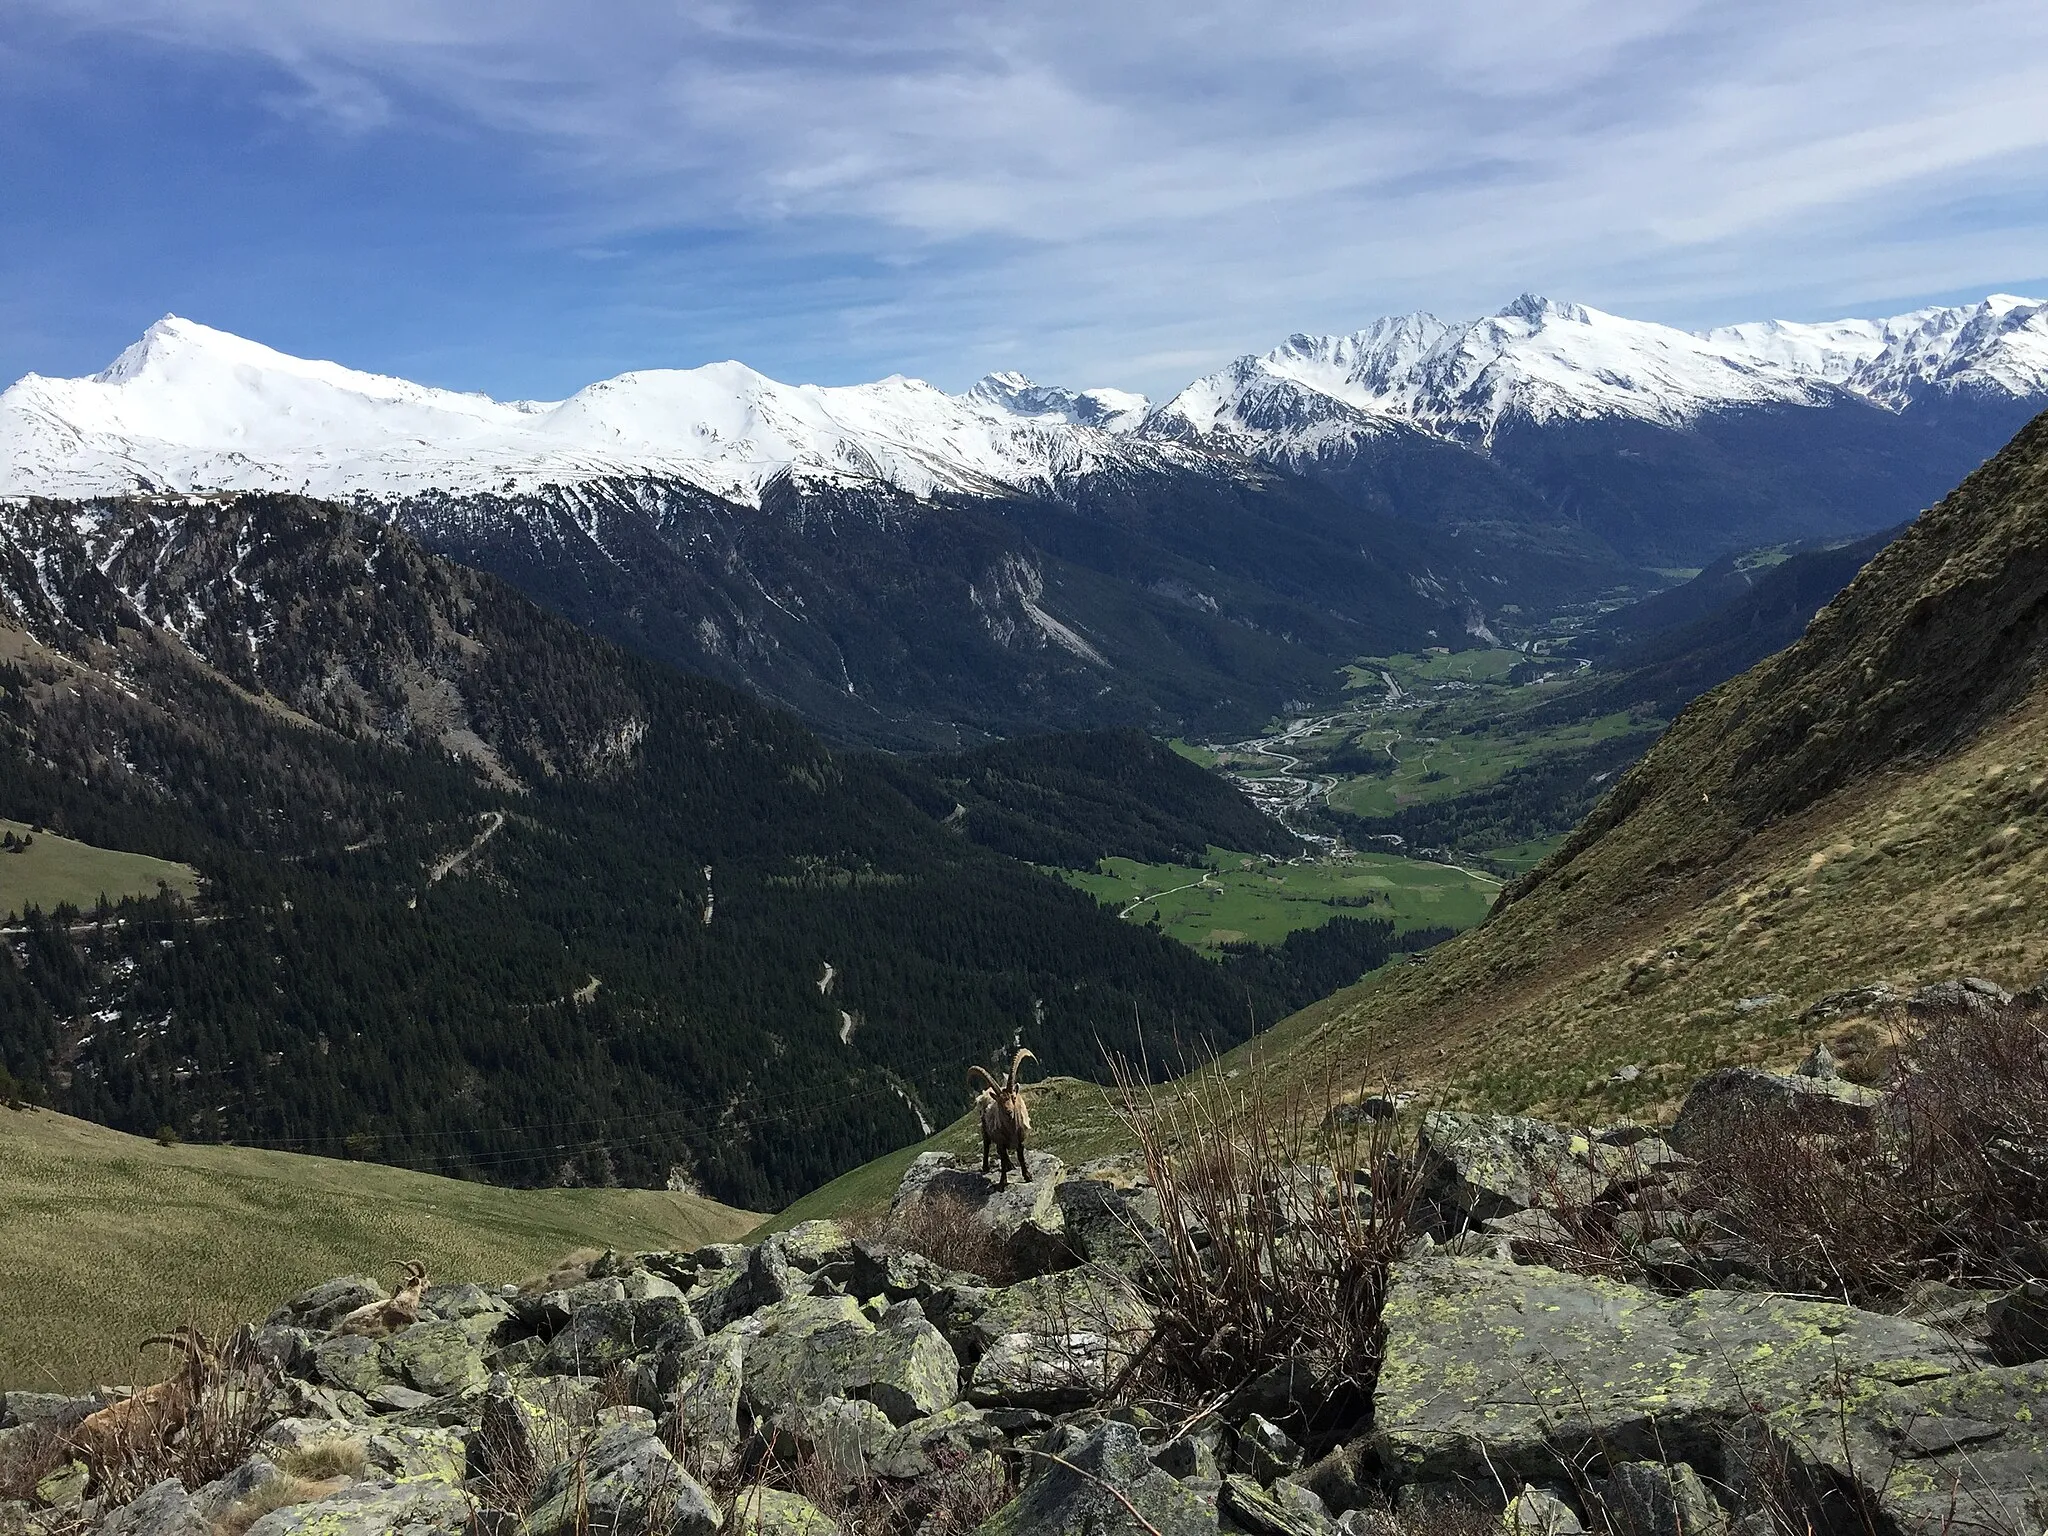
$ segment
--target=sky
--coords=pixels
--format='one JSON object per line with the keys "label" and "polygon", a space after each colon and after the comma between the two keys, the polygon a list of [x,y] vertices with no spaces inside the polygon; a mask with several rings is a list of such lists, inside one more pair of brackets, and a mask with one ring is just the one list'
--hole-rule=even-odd
{"label": "sky", "polygon": [[610,373],[736,357],[782,380],[845,384],[901,371],[958,390],[992,369],[1163,394],[1247,351],[1413,309],[1469,319],[1529,291],[1680,326],[1892,312],[2003,291],[2048,295],[2048,7],[2035,0],[1707,0],[1395,0],[1342,4],[1009,0],[549,4],[538,0],[0,0],[0,378],[95,371],[167,311],[305,355],[500,397],[557,398]]}

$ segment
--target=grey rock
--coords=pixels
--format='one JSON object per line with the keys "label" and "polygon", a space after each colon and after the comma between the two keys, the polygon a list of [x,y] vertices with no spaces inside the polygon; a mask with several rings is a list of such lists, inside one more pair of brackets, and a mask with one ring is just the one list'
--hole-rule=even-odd
{"label": "grey rock", "polygon": [[1683,1154],[1692,1155],[1718,1138],[1745,1134],[1762,1125],[1803,1132],[1847,1133],[1872,1125],[1882,1102],[1879,1094],[1843,1080],[1769,1073],[1750,1068],[1722,1068],[1703,1076],[1692,1087],[1666,1140]]}
{"label": "grey rock", "polygon": [[252,1457],[231,1473],[204,1486],[192,1494],[193,1505],[204,1521],[211,1525],[218,1522],[230,1508],[282,1475],[273,1462],[260,1454]]}
{"label": "grey rock", "polygon": [[314,1371],[320,1381],[356,1394],[365,1399],[380,1388],[396,1382],[397,1378],[389,1368],[386,1354],[380,1341],[354,1336],[338,1336],[324,1339],[314,1350]]}
{"label": "grey rock", "polygon": [[[489,1375],[476,1342],[461,1322],[437,1319],[416,1323],[391,1336],[383,1345],[387,1371],[401,1376],[414,1389],[434,1398],[484,1387]],[[374,1392],[362,1393],[374,1401]]]}
{"label": "grey rock", "polygon": [[175,1477],[158,1482],[125,1506],[101,1518],[93,1527],[94,1536],[212,1536],[210,1525],[202,1508]]}
{"label": "grey rock", "polygon": [[868,1472],[870,1462],[898,1432],[887,1416],[871,1402],[833,1397],[817,1403],[795,1403],[776,1412],[768,1422],[762,1437],[772,1455],[788,1463],[805,1463],[831,1472],[843,1486],[861,1480]]}
{"label": "grey rock", "polygon": [[1583,1536],[1584,1526],[1576,1512],[1561,1498],[1541,1487],[1530,1485],[1524,1487],[1509,1504],[1502,1517],[1502,1527],[1508,1536]]}
{"label": "grey rock", "polygon": [[1788,1486],[1818,1530],[1875,1528],[1883,1536],[1930,1536],[2038,1531],[2048,1522],[2048,1362],[2014,1367],[1959,1371],[1912,1381],[1867,1381],[1815,1393],[1743,1425],[1731,1480],[1772,1481]]}
{"label": "grey rock", "polygon": [[1081,1261],[1106,1265],[1134,1275],[1159,1266],[1167,1258],[1167,1241],[1160,1225],[1160,1207],[1157,1193],[1149,1188],[1122,1189],[1097,1179],[1071,1178],[1060,1181],[1054,1192],[1068,1246]]}
{"label": "grey rock", "polygon": [[1040,1274],[1069,1262],[1063,1215],[1055,1195],[1066,1170],[1060,1160],[1048,1153],[1028,1152],[1030,1175],[999,1190],[994,1179],[950,1153],[927,1152],[915,1159],[905,1174],[892,1201],[891,1214],[895,1222],[912,1222],[916,1207],[936,1200],[957,1203],[1001,1248],[1012,1270],[1025,1275]]}
{"label": "grey rock", "polygon": [[703,1337],[701,1324],[681,1297],[655,1296],[601,1301],[575,1308],[563,1330],[555,1336],[534,1368],[540,1374],[601,1375],[615,1365],[653,1351],[665,1340]]}
{"label": "grey rock", "polygon": [[1906,996],[1886,982],[1832,991],[1826,994],[1802,1012],[1798,1021],[1801,1025],[1812,1025],[1835,1019],[1879,1012],[1904,1001]]}
{"label": "grey rock", "polygon": [[676,1392],[676,1420],[684,1439],[712,1462],[723,1463],[736,1454],[744,1438],[740,1424],[745,1339],[734,1330],[707,1341],[695,1354],[690,1371]]}
{"label": "grey rock", "polygon": [[318,1341],[316,1335],[310,1330],[286,1324],[266,1324],[252,1331],[250,1342],[254,1356],[274,1366],[282,1375],[307,1376],[312,1373],[313,1351]]}
{"label": "grey rock", "polygon": [[2001,1365],[2023,1365],[2048,1358],[2048,1280],[2033,1279],[1987,1301],[1984,1310],[1986,1343],[1994,1359]]}
{"label": "grey rock", "polygon": [[1554,1476],[1559,1456],[1597,1446],[1609,1457],[1673,1458],[1713,1467],[1723,1434],[1756,1404],[1781,1405],[1805,1400],[1820,1382],[1844,1379],[1869,1387],[1941,1379],[1969,1365],[1951,1338],[1911,1321],[1820,1302],[1708,1289],[1670,1298],[1614,1282],[1542,1268],[1433,1257],[1396,1266],[1385,1313],[1386,1347],[1377,1389],[1374,1443],[1393,1482],[1484,1481],[1509,1471],[1529,1480]]}
{"label": "grey rock", "polygon": [[330,1329],[346,1315],[362,1306],[388,1299],[388,1291],[373,1277],[357,1275],[332,1279],[298,1294],[270,1315],[266,1323],[323,1331]]}
{"label": "grey rock", "polygon": [[851,1298],[842,1296],[801,1296],[763,1310],[741,1325],[743,1344],[742,1392],[746,1409],[760,1419],[785,1404],[843,1397],[871,1400],[898,1423],[937,1411],[957,1398],[959,1365],[952,1348],[913,1301],[896,1304],[879,1325],[869,1319]]}
{"label": "grey rock", "polygon": [[1252,1479],[1235,1473],[1226,1476],[1222,1490],[1221,1508],[1243,1529],[1265,1536],[1333,1536],[1338,1529],[1312,1493],[1297,1487],[1284,1495],[1279,1488],[1269,1492]]}
{"label": "grey rock", "polygon": [[705,1491],[679,1464],[655,1434],[639,1422],[627,1422],[612,1426],[599,1435],[582,1459],[557,1467],[549,1474],[523,1528],[524,1536],[581,1536],[586,1532],[660,1536],[711,1536],[723,1523],[723,1513]]}
{"label": "grey rock", "polygon": [[386,1384],[373,1391],[367,1400],[372,1407],[386,1413],[402,1414],[426,1407],[437,1400],[435,1396],[409,1387],[395,1384]]}
{"label": "grey rock", "polygon": [[1999,984],[1981,977],[1968,977],[1919,986],[1907,1001],[1908,1012],[1922,1017],[1957,1011],[1990,1012],[2013,1002],[2012,994]]}
{"label": "grey rock", "polygon": [[1238,1429],[1232,1455],[1234,1468],[1253,1477],[1261,1484],[1268,1484],[1300,1465],[1302,1457],[1301,1447],[1280,1428],[1261,1415],[1252,1413]]}
{"label": "grey rock", "polygon": [[1399,1106],[1393,1098],[1385,1095],[1368,1095],[1354,1102],[1339,1103],[1330,1107],[1322,1118],[1321,1127],[1324,1131],[1355,1128],[1394,1119],[1398,1113]]}
{"label": "grey rock", "polygon": [[1826,1080],[1835,1080],[1841,1077],[1838,1063],[1824,1042],[1816,1042],[1796,1070],[1798,1076]]}
{"label": "grey rock", "polygon": [[353,1483],[317,1501],[284,1507],[264,1515],[249,1528],[248,1536],[443,1536],[465,1532],[475,1508],[467,1495],[443,1482],[431,1481],[402,1484],[367,1481]]}
{"label": "grey rock", "polygon": [[841,1536],[842,1527],[808,1500],[797,1494],[756,1485],[744,1490],[735,1500],[727,1530],[734,1536]]}
{"label": "grey rock", "polygon": [[1093,1266],[1035,1278],[985,1293],[969,1327],[979,1353],[970,1382],[969,1398],[982,1406],[1056,1407],[1089,1401],[1102,1394],[1149,1337],[1154,1316],[1123,1276]]}
{"label": "grey rock", "polygon": [[0,1414],[0,1430],[46,1423],[59,1429],[72,1427],[104,1404],[94,1397],[15,1390],[5,1395],[5,1412]]}
{"label": "grey rock", "polygon": [[1604,1191],[1603,1170],[1622,1161],[1617,1151],[1543,1121],[1520,1117],[1433,1111],[1424,1117],[1418,1144],[1422,1199],[1476,1221],[1505,1216],[1537,1206],[1552,1206],[1564,1198],[1587,1199]]}
{"label": "grey rock", "polygon": [[1620,1536],[1725,1536],[1730,1519],[1690,1464],[1638,1461],[1614,1464],[1607,1479],[1593,1482],[1593,1496],[1606,1514],[1609,1527]]}
{"label": "grey rock", "polygon": [[467,1436],[453,1429],[395,1426],[370,1436],[364,1444],[369,1464],[396,1482],[442,1481],[457,1486],[463,1482],[468,1456]]}
{"label": "grey rock", "polygon": [[1189,1434],[1176,1437],[1152,1453],[1155,1464],[1181,1481],[1197,1481],[1220,1484],[1222,1474],[1214,1448],[1208,1439]]}
{"label": "grey rock", "polygon": [[1080,1443],[1058,1454],[1070,1465],[1048,1464],[1032,1478],[1021,1493],[978,1528],[979,1536],[1095,1536],[1132,1530],[1131,1508],[1157,1536],[1217,1536],[1219,1521],[1217,1508],[1151,1462],[1135,1427],[1114,1421],[1101,1424]]}

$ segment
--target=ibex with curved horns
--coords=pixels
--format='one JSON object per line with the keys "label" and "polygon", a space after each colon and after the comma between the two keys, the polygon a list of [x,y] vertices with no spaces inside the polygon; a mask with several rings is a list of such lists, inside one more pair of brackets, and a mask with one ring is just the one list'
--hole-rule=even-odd
{"label": "ibex with curved horns", "polygon": [[163,1444],[186,1425],[203,1391],[222,1366],[222,1351],[197,1328],[187,1324],[169,1333],[143,1339],[140,1349],[159,1344],[183,1350],[185,1361],[175,1374],[90,1414],[73,1427],[67,1437],[72,1448],[98,1477],[141,1451]]}
{"label": "ibex with curved horns", "polygon": [[335,1326],[334,1333],[374,1337],[398,1331],[418,1321],[423,1295],[429,1283],[427,1270],[419,1260],[397,1262],[393,1267],[406,1277],[398,1289],[389,1299],[367,1303],[344,1316]]}
{"label": "ibex with curved horns", "polygon": [[1021,1178],[1028,1184],[1030,1177],[1025,1147],[1031,1128],[1027,1106],[1017,1079],[1022,1062],[1037,1059],[1029,1048],[1018,1048],[1013,1058],[1006,1083],[1000,1083],[978,1064],[969,1069],[970,1088],[977,1076],[986,1085],[978,1097],[982,1138],[982,1174],[987,1175],[991,1148],[997,1151],[1000,1161],[999,1189],[1007,1188],[1010,1154],[1015,1151]]}

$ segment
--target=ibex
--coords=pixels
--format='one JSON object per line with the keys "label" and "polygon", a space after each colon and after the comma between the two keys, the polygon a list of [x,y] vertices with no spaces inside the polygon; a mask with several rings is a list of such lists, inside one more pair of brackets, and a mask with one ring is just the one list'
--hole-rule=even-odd
{"label": "ibex", "polygon": [[92,1413],[75,1425],[67,1437],[71,1447],[98,1477],[144,1449],[162,1445],[186,1425],[204,1389],[220,1369],[222,1352],[199,1329],[185,1324],[170,1334],[147,1337],[140,1347],[162,1344],[183,1350],[186,1359],[176,1374]]}
{"label": "ibex", "polygon": [[417,1260],[407,1260],[393,1266],[406,1277],[398,1290],[388,1299],[368,1303],[348,1313],[335,1325],[335,1334],[376,1337],[403,1329],[418,1321],[423,1295],[429,1281],[425,1266]]}
{"label": "ibex", "polygon": [[1029,1048],[1019,1048],[1013,1058],[1006,1083],[998,1083],[982,1066],[970,1067],[969,1084],[978,1076],[985,1085],[978,1099],[982,1137],[982,1174],[987,1175],[991,1148],[997,1150],[1000,1161],[999,1189],[1006,1189],[1011,1151],[1015,1151],[1021,1178],[1027,1183],[1031,1180],[1024,1147],[1031,1128],[1027,1106],[1018,1083],[1018,1072],[1025,1059],[1037,1059]]}

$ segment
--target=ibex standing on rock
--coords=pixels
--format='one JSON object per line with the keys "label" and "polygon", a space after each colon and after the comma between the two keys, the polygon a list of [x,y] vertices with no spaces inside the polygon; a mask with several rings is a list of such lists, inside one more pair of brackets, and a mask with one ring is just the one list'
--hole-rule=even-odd
{"label": "ibex standing on rock", "polygon": [[1034,1052],[1020,1047],[1013,1058],[1006,1083],[998,1083],[982,1066],[970,1067],[969,1084],[978,1076],[985,1086],[978,1099],[983,1147],[981,1172],[988,1173],[990,1150],[995,1148],[1000,1158],[999,1189],[1006,1189],[1011,1151],[1015,1152],[1021,1177],[1026,1184],[1031,1180],[1024,1146],[1031,1128],[1027,1106],[1018,1083],[1018,1072],[1025,1059],[1036,1060]]}
{"label": "ibex standing on rock", "polygon": [[425,1266],[417,1260],[402,1261],[394,1266],[406,1277],[398,1290],[386,1300],[367,1303],[344,1316],[335,1326],[334,1333],[375,1337],[398,1331],[418,1321],[423,1295],[429,1281]]}

